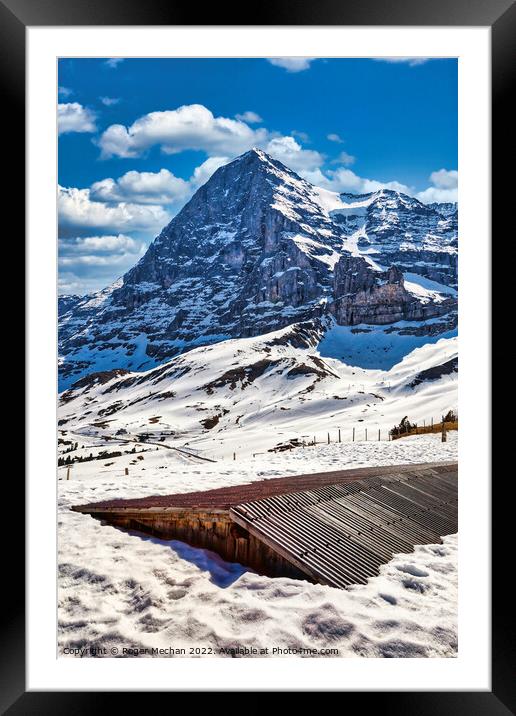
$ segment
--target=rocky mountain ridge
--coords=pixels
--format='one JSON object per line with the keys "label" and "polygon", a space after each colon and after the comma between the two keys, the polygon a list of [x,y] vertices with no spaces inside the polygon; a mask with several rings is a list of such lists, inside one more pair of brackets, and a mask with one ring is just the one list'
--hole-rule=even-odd
{"label": "rocky mountain ridge", "polygon": [[340,194],[345,206],[329,212],[333,219],[341,225],[347,237],[345,245],[352,253],[364,256],[373,266],[387,268],[395,264],[402,272],[415,273],[436,282],[457,289],[458,249],[458,216],[456,204],[426,205],[414,198],[391,190],[380,191],[362,195]]}
{"label": "rocky mountain ridge", "polygon": [[118,369],[147,370],[187,350],[231,338],[262,335],[293,324],[331,316],[339,325],[386,324],[443,317],[443,324],[450,325],[456,310],[457,227],[453,212],[442,213],[402,194],[385,190],[366,195],[340,195],[318,189],[260,150],[252,150],[217,170],[156,238],[140,261],[120,281],[90,297],[61,297],[59,333],[61,387],[66,388],[90,372]]}

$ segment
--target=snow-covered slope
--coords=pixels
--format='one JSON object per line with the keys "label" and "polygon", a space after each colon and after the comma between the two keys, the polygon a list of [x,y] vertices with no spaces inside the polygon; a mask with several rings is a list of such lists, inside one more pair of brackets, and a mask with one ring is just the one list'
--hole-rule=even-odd
{"label": "snow-covered slope", "polygon": [[[234,451],[247,454],[270,449],[290,440],[306,441],[323,440],[329,430],[335,439],[340,427],[343,439],[349,439],[353,427],[362,434],[366,428],[375,440],[379,429],[386,440],[388,429],[408,414],[412,421],[439,420],[441,415],[456,406],[457,343],[454,329],[432,336],[418,331],[420,325],[406,323],[384,327],[363,325],[352,328],[339,326],[332,320],[329,325],[298,324],[263,336],[229,340],[189,351],[158,367],[142,373],[117,371],[94,374],[82,379],[60,396],[59,421],[61,436],[87,435],[110,439],[134,439],[144,433],[148,439],[177,447],[200,450],[201,454],[216,459]],[[351,353],[355,357],[352,365],[345,361]]]}
{"label": "snow-covered slope", "polygon": [[[63,389],[90,372],[115,369],[146,370],[188,350],[232,338],[260,335],[299,322],[331,315],[342,325],[387,324],[402,320],[423,320],[446,314],[452,317],[457,303],[446,287],[455,283],[456,232],[439,213],[402,194],[384,191],[360,197],[340,196],[315,187],[260,150],[252,150],[217,171],[151,244],[146,254],[119,282],[92,296],[62,301],[59,330],[60,350],[60,383]],[[425,277],[445,288],[423,291],[412,278],[405,287],[403,271]]]}

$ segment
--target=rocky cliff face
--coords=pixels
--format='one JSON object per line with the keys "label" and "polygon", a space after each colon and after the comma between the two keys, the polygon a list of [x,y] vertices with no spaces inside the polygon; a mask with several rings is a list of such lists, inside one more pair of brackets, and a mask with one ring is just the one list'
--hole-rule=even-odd
{"label": "rocky cliff face", "polygon": [[424,303],[405,289],[403,273],[396,265],[386,271],[373,273],[364,258],[342,256],[334,268],[334,299],[328,309],[339,325],[375,324],[380,325],[395,323],[402,320],[413,321],[420,321],[443,315],[455,308],[455,300],[446,299],[439,303],[430,302]]}
{"label": "rocky cliff face", "polygon": [[458,204],[455,202],[443,202],[441,203],[435,202],[426,205],[431,209],[437,212],[446,218],[452,218],[457,219],[458,209]]}
{"label": "rocky cliff face", "polygon": [[167,339],[188,342],[202,334],[217,333],[240,335],[271,330],[292,322],[292,312],[300,319],[307,315],[313,303],[332,291],[328,261],[337,260],[341,242],[339,232],[335,232],[332,220],[322,211],[313,188],[279,163],[256,151],[251,151],[218,171],[162,232],[139,263],[124,278],[123,286],[113,293],[113,305],[131,311],[157,300],[168,306],[167,317],[172,319],[166,327],[161,324],[159,331],[160,337],[164,327]]}
{"label": "rocky cliff face", "polygon": [[70,295],[59,295],[58,300],[58,315],[61,316],[68,312],[72,310],[82,301],[81,296],[72,294]]}
{"label": "rocky cliff face", "polygon": [[[328,208],[328,195],[323,202],[320,191],[259,150],[252,150],[218,170],[158,236],[138,264],[117,283],[93,296],[63,304],[60,322],[61,385],[66,387],[88,372],[118,369],[146,370],[188,349],[229,338],[259,335],[290,325],[330,314],[341,324],[388,323],[402,319],[415,320],[445,314],[453,309],[454,299],[422,301],[404,288],[403,271],[413,270],[415,257],[424,258],[424,276],[452,279],[451,229],[442,228],[449,219],[402,194],[378,192],[355,200],[333,194],[334,210]],[[448,264],[434,260],[441,252],[448,257]],[[430,233],[441,222],[441,233]],[[429,270],[431,253],[436,270]]]}
{"label": "rocky cliff face", "polygon": [[458,261],[457,238],[457,205],[452,203],[426,205],[413,198],[391,190],[381,190],[373,193],[361,195],[341,194],[343,206],[331,212],[333,220],[338,222],[347,236],[350,250],[366,257],[378,266],[385,268],[395,264],[404,272],[416,273],[436,282],[453,287],[457,287],[457,265]]}

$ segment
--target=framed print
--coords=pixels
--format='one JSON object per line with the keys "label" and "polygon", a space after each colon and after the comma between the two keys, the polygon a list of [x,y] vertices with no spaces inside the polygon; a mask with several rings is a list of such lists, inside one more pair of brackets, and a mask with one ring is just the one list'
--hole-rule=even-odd
{"label": "framed print", "polygon": [[[507,106],[515,9],[508,4],[393,3],[386,14],[378,2],[351,7],[272,4],[257,9],[253,25],[218,9],[194,24],[190,8],[153,4],[4,2],[2,12],[4,97],[17,116],[10,129],[13,146],[26,147],[26,199],[14,191],[12,206],[27,217],[27,351],[26,612],[12,610],[4,632],[5,712],[34,713],[90,710],[100,691],[344,691],[382,700],[382,708],[423,713],[509,713],[511,701],[507,590],[499,587],[490,556],[505,543],[506,501],[491,494],[491,275],[491,218],[504,213],[508,183],[492,184],[512,133]],[[20,524],[15,525],[9,559],[9,582],[23,583]],[[11,504],[24,500],[16,483]]]}

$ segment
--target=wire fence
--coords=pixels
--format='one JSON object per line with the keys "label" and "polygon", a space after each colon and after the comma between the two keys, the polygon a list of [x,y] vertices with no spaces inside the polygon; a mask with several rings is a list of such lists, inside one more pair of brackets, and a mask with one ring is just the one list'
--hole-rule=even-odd
{"label": "wire fence", "polygon": [[441,421],[425,425],[424,423],[419,425],[417,423],[409,427],[407,425],[404,429],[396,428],[391,430],[391,439],[394,440],[413,435],[418,435],[436,433],[440,433],[445,435],[447,431],[454,430],[458,430],[458,420],[441,420]]}
{"label": "wire fence", "polygon": [[[303,447],[308,447],[326,444],[365,442],[386,442],[413,435],[420,435],[434,433],[440,433],[445,440],[446,433],[451,430],[458,430],[458,419],[450,420],[445,420],[444,416],[440,419],[423,420],[419,423],[407,423],[389,428],[374,426],[354,426],[346,429],[340,428],[335,428],[322,434],[317,434],[310,437],[294,438],[284,442],[269,450],[268,452],[280,452]],[[254,452],[253,458],[267,453],[265,452]],[[237,453],[233,453],[233,459],[237,460]]]}
{"label": "wire fence", "polygon": [[[414,435],[441,433],[442,439],[446,441],[446,433],[451,430],[458,430],[458,415],[450,411],[447,415],[440,418],[432,418],[411,424],[405,417],[399,425],[390,428],[376,425],[357,425],[345,428],[337,427],[310,435],[297,436],[264,450],[251,452],[249,448],[238,445],[229,453],[221,446],[210,449],[193,447],[189,444],[172,444],[168,441],[174,436],[173,431],[149,430],[133,435],[126,432],[109,436],[95,435],[94,437],[107,439],[114,442],[135,444],[148,449],[162,449],[167,452],[171,451],[181,454],[185,459],[197,462],[237,461],[252,456],[254,458],[270,454],[302,448],[340,443],[387,442]],[[80,437],[93,437],[83,433]],[[69,467],[68,463],[61,466]]]}

